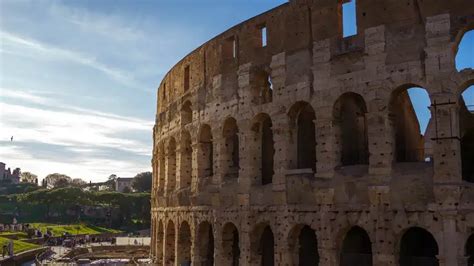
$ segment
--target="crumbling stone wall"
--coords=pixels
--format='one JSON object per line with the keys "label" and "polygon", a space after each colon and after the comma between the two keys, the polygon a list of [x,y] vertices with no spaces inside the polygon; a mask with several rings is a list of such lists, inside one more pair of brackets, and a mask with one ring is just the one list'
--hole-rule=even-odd
{"label": "crumbling stone wall", "polygon": [[[459,95],[474,82],[474,70],[456,71],[454,60],[459,42],[466,31],[474,28],[474,6],[470,0],[411,0],[357,0],[357,35],[342,38],[341,1],[293,0],[285,4],[237,25],[209,41],[178,62],[164,78],[159,87],[156,123],[153,133],[152,254],[158,264],[176,265],[190,261],[196,265],[350,265],[356,261],[364,265],[404,265],[426,261],[447,265],[467,265],[474,239],[474,185],[462,176],[461,140],[472,118],[465,110]],[[397,159],[397,114],[405,118],[412,147],[424,148],[405,90],[414,86],[426,89],[432,102],[430,127],[430,161]],[[262,28],[267,31],[267,45],[262,45]],[[401,102],[393,108],[394,98]]]}

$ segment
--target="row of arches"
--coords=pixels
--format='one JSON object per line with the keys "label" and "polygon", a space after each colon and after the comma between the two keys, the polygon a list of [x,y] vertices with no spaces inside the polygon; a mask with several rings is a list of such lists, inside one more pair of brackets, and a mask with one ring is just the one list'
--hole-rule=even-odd
{"label": "row of arches", "polygon": [[[160,265],[163,261],[166,265],[174,265],[175,261],[180,265],[212,265],[216,264],[237,266],[243,264],[270,266],[275,264],[277,240],[271,225],[264,223],[257,224],[250,232],[249,237],[248,247],[243,247],[247,244],[241,240],[246,238],[239,231],[236,225],[231,222],[224,224],[219,234],[220,243],[215,243],[214,229],[209,222],[203,222],[198,225],[194,238],[188,222],[181,222],[176,233],[175,223],[170,220],[167,224],[165,233],[162,221],[158,221],[158,230],[156,234],[155,259]],[[438,265],[439,247],[433,235],[428,231],[420,227],[411,227],[404,231],[397,245],[397,265],[406,266],[431,266]],[[283,249],[286,253],[283,260],[290,265],[310,266],[323,264],[321,254],[324,249],[320,245],[321,241],[313,228],[304,224],[300,224],[293,227],[289,232],[285,243],[287,247]],[[373,265],[373,248],[375,244],[363,227],[353,226],[343,233],[340,243],[336,243],[338,265],[345,266],[368,266]],[[465,246],[465,255],[467,259],[468,265],[472,265],[474,258],[474,234],[467,239]],[[249,254],[248,261],[241,256],[243,250],[248,250]],[[280,254],[278,260],[282,263],[282,258]]]}
{"label": "row of arches", "polygon": [[[170,137],[165,148],[163,141],[159,147],[159,180],[162,185],[167,178],[166,188],[171,190],[176,187],[176,178],[178,174],[180,182],[179,187],[190,186],[193,169],[193,156],[196,156],[196,171],[198,179],[204,179],[214,175],[216,161],[219,165],[219,171],[226,178],[237,178],[241,167],[240,159],[242,135],[248,132],[241,132],[235,118],[229,116],[223,123],[221,132],[214,136],[210,126],[206,124],[201,125],[198,132],[198,143],[193,145],[189,131],[182,130],[179,151],[174,137]],[[394,91],[390,101],[387,121],[390,125],[393,142],[393,162],[428,162],[432,160],[433,150],[433,142],[438,130],[436,122],[430,119],[431,100],[425,90],[408,84]],[[324,134],[333,134],[336,145],[335,149],[339,158],[339,166],[369,164],[368,121],[367,106],[362,96],[356,93],[349,92],[339,96],[333,107],[331,131]],[[316,173],[316,148],[317,144],[316,113],[309,102],[299,101],[290,107],[288,113],[288,169],[310,169]],[[249,137],[245,146],[245,154],[252,157],[250,173],[257,181],[254,183],[271,184],[274,172],[274,163],[275,145],[272,119],[268,114],[260,113],[253,118]],[[471,149],[474,145],[474,127],[470,127],[469,121],[474,121],[474,115],[465,108],[460,108],[460,137],[463,177],[467,181],[474,181],[474,170],[468,162],[474,158]],[[187,114],[182,116],[187,122],[193,119]],[[191,104],[185,104],[183,108],[187,108],[187,113],[191,110]],[[461,97],[460,106],[469,106],[465,103]],[[177,153],[179,153],[179,165],[176,169]],[[411,99],[419,95],[425,99]],[[217,139],[221,142],[218,146],[214,143]]]}

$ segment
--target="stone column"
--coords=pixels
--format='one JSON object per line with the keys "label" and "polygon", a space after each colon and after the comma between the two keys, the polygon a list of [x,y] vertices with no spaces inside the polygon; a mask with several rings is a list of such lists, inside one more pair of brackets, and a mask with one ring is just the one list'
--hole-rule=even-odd
{"label": "stone column", "polygon": [[369,102],[369,111],[366,115],[366,119],[368,126],[368,142],[370,158],[369,159],[369,175],[388,177],[392,171],[393,153],[393,140],[390,123],[388,115],[388,109],[384,100],[379,99]]}
{"label": "stone column", "polygon": [[456,222],[456,211],[451,213],[447,213],[443,214],[443,228],[442,235],[443,233],[442,243],[437,244],[443,249],[442,253],[440,249],[440,254],[444,254],[445,265],[456,265],[458,257],[458,244],[463,245],[463,243],[459,243]]}
{"label": "stone column", "polygon": [[288,167],[288,156],[287,152],[289,143],[288,139],[289,133],[288,123],[288,119],[286,114],[280,114],[280,115],[272,117],[272,126],[274,146],[275,153],[274,156],[274,167],[273,165],[274,173],[272,185],[274,196],[274,204],[278,205],[286,203],[286,174]]}
{"label": "stone column", "polygon": [[316,176],[322,178],[332,178],[334,175],[334,168],[338,165],[339,159],[337,150],[339,150],[338,143],[336,142],[335,129],[333,124],[332,111],[332,106],[328,106],[324,107],[320,107],[315,110],[317,117],[315,122],[316,130],[316,139],[317,143],[316,148],[316,157],[317,161]]}

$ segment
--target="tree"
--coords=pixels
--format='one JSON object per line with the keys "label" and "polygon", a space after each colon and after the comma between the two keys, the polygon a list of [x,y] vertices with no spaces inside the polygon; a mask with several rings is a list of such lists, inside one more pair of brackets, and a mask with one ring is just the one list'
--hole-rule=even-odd
{"label": "tree", "polygon": [[22,172],[20,176],[21,180],[21,182],[26,183],[30,183],[35,184],[37,182],[38,176],[29,172]]}
{"label": "tree", "polygon": [[143,172],[138,174],[134,177],[134,178],[132,182],[132,187],[138,192],[149,192],[151,191],[152,183],[152,173],[150,172]]}
{"label": "tree", "polygon": [[[55,174],[50,174],[45,177],[45,181],[48,186],[57,187],[62,187],[69,186],[72,180],[72,178],[66,175],[57,173],[53,173]],[[64,181],[59,181],[62,180]]]}

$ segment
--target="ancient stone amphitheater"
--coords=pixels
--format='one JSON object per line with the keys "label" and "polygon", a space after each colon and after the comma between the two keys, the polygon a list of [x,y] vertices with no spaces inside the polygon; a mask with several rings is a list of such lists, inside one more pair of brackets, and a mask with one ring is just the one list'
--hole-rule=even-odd
{"label": "ancient stone amphitheater", "polygon": [[[474,114],[468,110],[460,94],[469,86],[474,84],[474,69],[456,70],[455,59],[459,44],[466,31],[474,29],[474,1],[464,0],[356,0],[357,33],[351,36],[343,37],[343,6],[347,0],[293,0],[233,27],[202,45],[178,62],[167,74],[159,86],[156,122],[153,133],[152,254],[156,264],[164,265],[330,265],[472,265],[474,253]],[[429,94],[431,119],[424,135],[420,135],[420,127],[407,92],[412,87],[424,88]]]}

